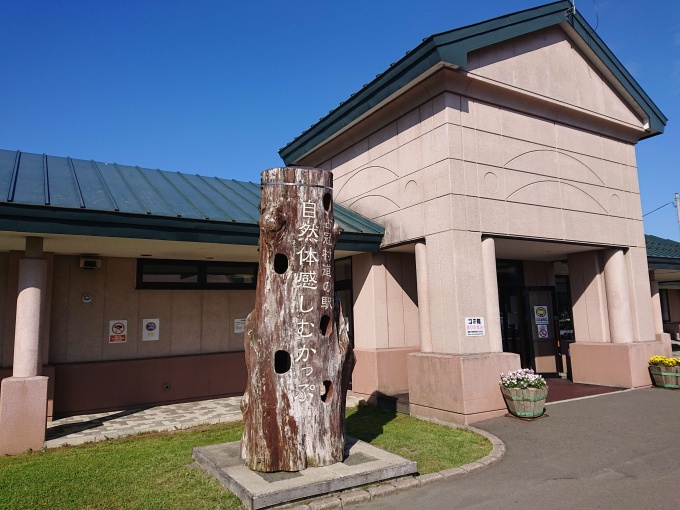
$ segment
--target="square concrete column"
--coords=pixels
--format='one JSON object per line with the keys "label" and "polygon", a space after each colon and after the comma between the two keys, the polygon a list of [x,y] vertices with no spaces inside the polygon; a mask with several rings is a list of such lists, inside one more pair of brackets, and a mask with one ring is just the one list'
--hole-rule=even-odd
{"label": "square concrete column", "polygon": [[[576,329],[576,342],[570,346],[573,382],[632,388],[650,386],[651,382],[647,368],[647,361],[652,355],[663,354],[664,350],[661,341],[646,341],[635,336],[631,305],[628,267],[623,249],[611,249],[602,252],[604,263],[604,278],[607,316],[609,329],[609,341],[583,341]],[[584,296],[590,288],[592,298],[597,293],[598,271],[585,269],[579,273],[583,276],[591,273],[590,281],[584,281]],[[569,256],[570,272],[573,257]],[[640,277],[638,273],[632,277]]]}
{"label": "square concrete column", "polygon": [[42,259],[42,240],[38,238],[26,238],[26,257],[20,261],[19,268],[14,350],[13,377],[3,379],[0,394],[0,455],[19,454],[31,449],[40,450],[44,442],[47,414],[47,389],[48,377],[38,376],[41,364],[40,355],[40,344],[42,317],[42,304],[45,297],[46,285],[46,261]]}
{"label": "square concrete column", "polygon": [[[505,414],[506,408],[498,385],[501,373],[520,369],[520,356],[513,353],[503,353],[502,348],[494,240],[490,238],[483,239],[479,232],[459,232],[451,231],[427,237],[427,266],[432,332],[432,352],[413,353],[408,356],[409,401],[412,415],[463,424],[471,423]],[[484,317],[484,334],[467,334],[465,319],[469,317]]]}
{"label": "square concrete column", "polygon": [[352,271],[354,302],[354,331],[356,364],[352,377],[352,392],[370,400],[376,394],[394,395],[408,392],[407,365],[407,354],[421,351],[419,328],[419,283],[416,271],[416,260],[412,254],[390,253],[383,252],[358,255],[352,258]]}
{"label": "square concrete column", "polygon": [[412,353],[408,359],[410,415],[428,419],[433,419],[464,425],[504,415],[507,411],[499,386],[500,374],[520,369],[520,356],[513,353],[497,353],[462,355],[457,355],[430,353]]}
{"label": "square concrete column", "polygon": [[42,449],[44,443],[47,417],[47,397],[48,377],[41,376],[33,377],[10,377],[2,380],[0,394],[0,455],[16,455],[24,453],[29,450],[38,451]]}

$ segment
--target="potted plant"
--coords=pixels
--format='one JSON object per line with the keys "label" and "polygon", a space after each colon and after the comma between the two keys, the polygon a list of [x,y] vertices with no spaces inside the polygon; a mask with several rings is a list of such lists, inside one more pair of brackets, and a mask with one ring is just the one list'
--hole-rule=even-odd
{"label": "potted plant", "polygon": [[544,378],[536,373],[531,369],[521,369],[517,371],[512,371],[507,374],[501,374],[500,383],[500,387],[508,409],[512,415],[523,418],[535,418],[544,414],[544,406],[548,392],[548,387]]}
{"label": "potted plant", "polygon": [[672,389],[678,389],[680,381],[680,358],[670,358],[663,356],[654,356],[649,359],[649,371],[655,386]]}

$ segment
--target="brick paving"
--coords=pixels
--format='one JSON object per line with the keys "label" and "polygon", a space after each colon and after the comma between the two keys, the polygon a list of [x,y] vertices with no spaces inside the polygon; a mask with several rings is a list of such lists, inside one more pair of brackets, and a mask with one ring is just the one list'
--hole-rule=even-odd
{"label": "brick paving", "polygon": [[[170,431],[188,428],[199,425],[238,421],[242,419],[240,408],[240,396],[223,398],[129,410],[74,416],[52,421],[47,424],[45,448],[53,448],[65,445],[75,445],[121,437],[149,431]],[[347,406],[357,406],[359,399],[347,396]]]}

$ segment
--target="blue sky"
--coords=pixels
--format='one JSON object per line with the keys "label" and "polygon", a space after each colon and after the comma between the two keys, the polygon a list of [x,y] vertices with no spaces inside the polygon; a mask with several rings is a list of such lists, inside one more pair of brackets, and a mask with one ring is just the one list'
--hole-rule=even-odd
{"label": "blue sky", "polygon": [[[431,34],[546,3],[540,0],[461,0],[377,1],[363,0],[323,1],[255,1],[249,2],[194,0],[76,1],[0,0],[0,148],[258,181],[261,170],[282,164],[278,150]],[[679,191],[680,101],[680,19],[676,0],[576,0],[577,8],[670,120],[664,135],[642,141],[637,147],[643,214],[673,200],[674,193]],[[680,241],[676,209],[669,205],[645,217],[645,232]]]}

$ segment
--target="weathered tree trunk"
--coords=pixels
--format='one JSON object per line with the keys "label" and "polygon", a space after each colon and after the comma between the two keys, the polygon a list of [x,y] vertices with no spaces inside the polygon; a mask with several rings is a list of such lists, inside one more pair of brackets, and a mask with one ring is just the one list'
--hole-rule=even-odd
{"label": "weathered tree trunk", "polygon": [[241,405],[245,426],[242,438],[241,457],[251,469],[264,472],[301,470],[309,466],[330,465],[343,459],[345,439],[345,398],[355,360],[334,287],[333,252],[340,231],[333,217],[332,172],[306,168],[276,168],[263,172],[260,229],[260,255],[255,308],[246,319],[245,351],[248,379]]}

